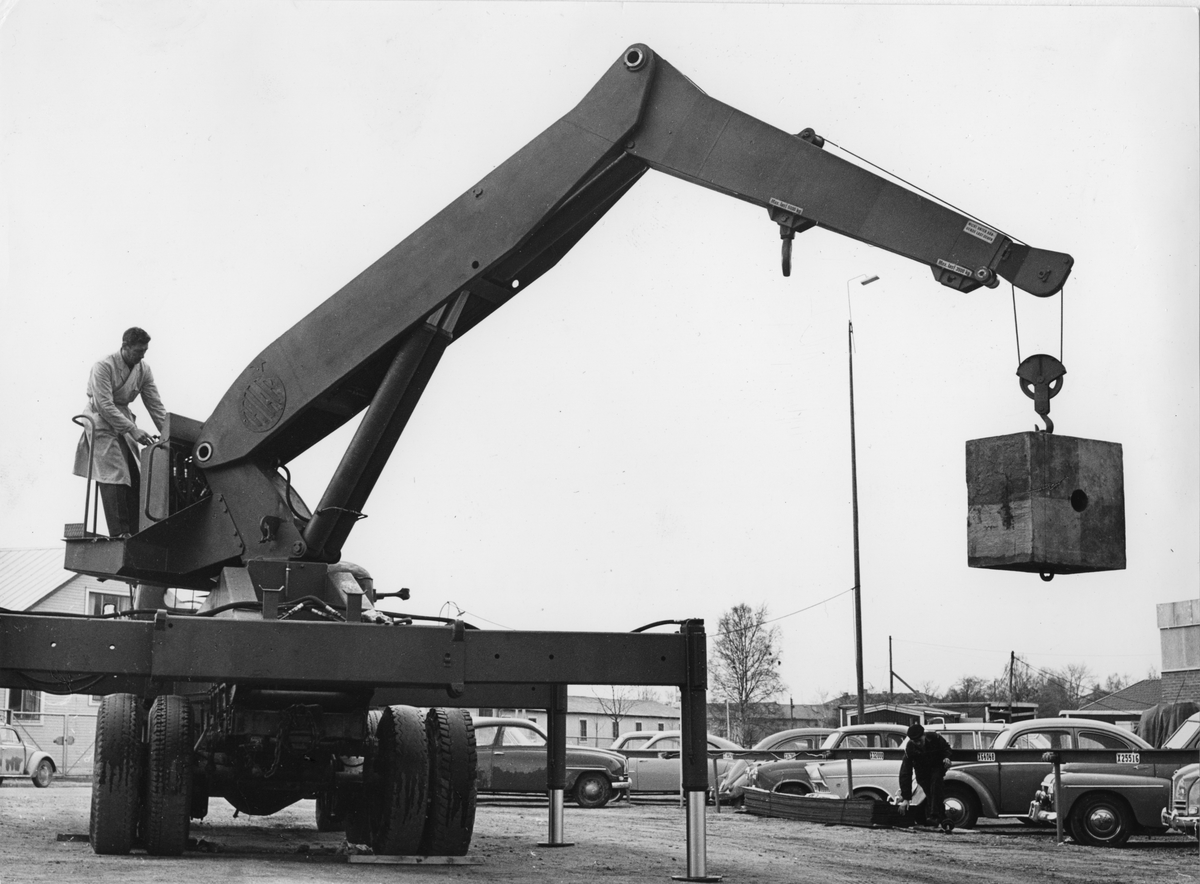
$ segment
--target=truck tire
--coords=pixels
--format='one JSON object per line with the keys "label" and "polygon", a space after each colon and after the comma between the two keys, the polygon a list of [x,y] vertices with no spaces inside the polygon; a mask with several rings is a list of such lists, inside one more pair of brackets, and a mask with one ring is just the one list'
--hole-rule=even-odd
{"label": "truck tire", "polygon": [[333,789],[317,792],[315,803],[315,818],[317,830],[323,832],[344,830],[346,826],[346,815],[343,809],[342,795]]}
{"label": "truck tire", "polygon": [[191,717],[189,703],[181,696],[160,696],[153,702],[148,719],[148,761],[146,773],[145,812],[142,833],[147,853],[160,856],[177,856],[182,854],[187,844],[191,804],[192,768]]}
{"label": "truck tire", "polygon": [[429,786],[429,808],[422,848],[422,854],[438,856],[461,856],[467,853],[472,837],[477,795],[477,754],[472,720],[469,712],[462,709],[431,708],[426,714],[425,727],[430,763]]}
{"label": "truck tire", "polygon": [[[347,800],[348,805],[345,814],[345,826],[346,840],[351,844],[371,845],[370,815],[365,790],[356,790]],[[367,716],[367,736],[364,751],[364,771],[367,766],[367,758],[375,758],[378,747],[378,728],[382,715],[382,709],[369,709]]]}
{"label": "truck tire", "polygon": [[378,725],[378,747],[374,758],[372,782],[365,791],[365,802],[369,820],[371,840],[369,844],[376,855],[415,855],[419,853],[425,828],[428,800],[429,758],[424,723],[417,709],[407,706],[391,706],[384,709]]}
{"label": "truck tire", "polygon": [[128,854],[135,841],[140,815],[143,765],[141,740],[145,716],[139,698],[132,694],[109,694],[102,699],[96,724],[89,831],[89,838],[94,852],[103,855]]}

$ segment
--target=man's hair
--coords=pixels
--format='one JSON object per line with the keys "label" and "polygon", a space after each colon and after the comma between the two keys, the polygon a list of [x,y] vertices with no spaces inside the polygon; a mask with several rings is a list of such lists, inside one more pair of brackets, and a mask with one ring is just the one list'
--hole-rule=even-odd
{"label": "man's hair", "polygon": [[148,333],[143,329],[139,327],[131,327],[124,332],[122,338],[122,346],[135,346],[149,343],[151,339]]}
{"label": "man's hair", "polygon": [[907,730],[907,736],[911,739],[918,739],[924,734],[925,730],[923,726],[918,723],[910,726]]}

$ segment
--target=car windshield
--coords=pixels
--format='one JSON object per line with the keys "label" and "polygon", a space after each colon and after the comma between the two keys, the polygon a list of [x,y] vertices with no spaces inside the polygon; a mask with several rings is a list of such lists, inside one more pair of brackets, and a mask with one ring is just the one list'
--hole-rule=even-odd
{"label": "car windshield", "polygon": [[1183,749],[1190,748],[1197,734],[1200,730],[1200,718],[1189,718],[1181,724],[1165,743],[1163,748],[1174,749]]}
{"label": "car windshield", "polygon": [[546,744],[545,738],[538,732],[530,728],[506,726],[503,730],[501,744],[505,746],[533,746],[540,747]]}

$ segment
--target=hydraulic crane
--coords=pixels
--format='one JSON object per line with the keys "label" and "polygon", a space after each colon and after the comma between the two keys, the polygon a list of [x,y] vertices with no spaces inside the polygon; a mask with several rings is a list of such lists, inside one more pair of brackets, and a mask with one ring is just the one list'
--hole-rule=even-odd
{"label": "hydraulic crane", "polygon": [[[627,48],[578,105],[270,344],[242,370],[204,423],[171,414],[162,440],[143,451],[140,529],[128,538],[101,537],[85,523],[67,526],[66,568],[141,587],[129,617],[101,620],[0,613],[0,685],[106,695],[98,725],[91,842],[98,852],[121,853],[140,842],[155,854],[182,851],[190,817],[203,816],[209,796],[221,796],[248,813],[268,813],[315,794],[352,837],[388,853],[466,853],[474,816],[474,748],[467,706],[508,705],[551,709],[550,792],[560,785],[567,683],[674,684],[683,689],[683,785],[688,794],[689,874],[704,875],[705,664],[703,623],[682,620],[679,633],[498,633],[385,615],[375,607],[376,592],[366,571],[341,562],[341,551],[447,346],[548,272],[650,168],[762,207],[781,234],[786,275],[793,235],[818,226],[926,264],[940,284],[964,292],[1005,280],[1039,298],[1058,292],[1071,271],[1071,256],[1032,247],[827,152],[815,132],[790,134],[714,100],[644,44]],[[316,509],[309,509],[292,487],[286,464],[366,410]],[[157,586],[207,590],[205,606],[195,615],[167,611]]]}

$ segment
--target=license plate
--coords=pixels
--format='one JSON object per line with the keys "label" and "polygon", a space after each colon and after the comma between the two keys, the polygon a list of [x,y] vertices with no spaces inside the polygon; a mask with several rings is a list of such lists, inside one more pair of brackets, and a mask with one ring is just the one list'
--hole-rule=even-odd
{"label": "license plate", "polygon": [[1121,764],[1140,764],[1140,753],[1130,752],[1127,753],[1117,753],[1116,758],[1116,763]]}
{"label": "license plate", "polygon": [[977,752],[977,762],[996,762],[996,754],[993,752]]}

